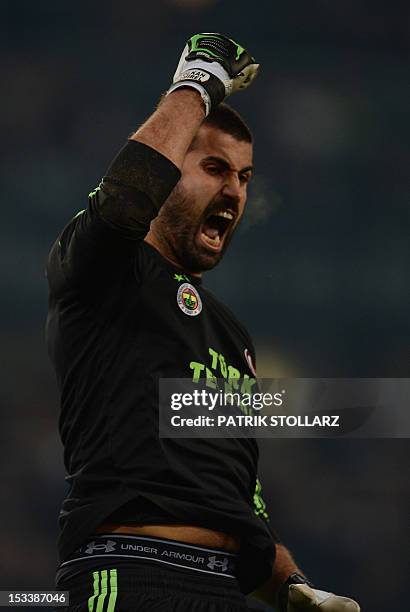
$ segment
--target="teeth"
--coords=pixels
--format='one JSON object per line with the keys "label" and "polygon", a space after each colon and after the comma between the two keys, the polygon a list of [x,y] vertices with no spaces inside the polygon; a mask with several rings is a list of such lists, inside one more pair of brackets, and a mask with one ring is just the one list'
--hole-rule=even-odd
{"label": "teeth", "polygon": [[216,246],[218,246],[220,243],[221,242],[219,234],[214,238],[212,238],[203,233],[207,241]]}
{"label": "teeth", "polygon": [[232,220],[233,218],[233,214],[227,211],[222,211],[217,213],[216,212],[216,216],[222,217],[228,219],[228,220]]}

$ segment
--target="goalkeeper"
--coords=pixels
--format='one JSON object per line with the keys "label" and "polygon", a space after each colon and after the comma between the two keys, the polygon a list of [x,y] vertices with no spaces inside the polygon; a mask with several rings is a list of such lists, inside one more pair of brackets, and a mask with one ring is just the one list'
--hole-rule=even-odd
{"label": "goalkeeper", "polygon": [[231,94],[252,84],[259,66],[244,48],[221,34],[199,34],[190,38],[183,52],[172,83],[157,109],[130,139],[111,164],[99,187],[89,195],[88,208],[72,218],[51,249],[47,269],[50,290],[47,338],[61,393],[60,431],[69,488],[60,513],[59,566],[56,579],[58,589],[70,591],[70,610],[94,612],[135,611],[237,612],[248,609],[244,594],[260,589],[257,595],[286,612],[309,609],[321,612],[352,612],[360,609],[354,601],[315,589],[303,575],[269,526],[257,476],[258,451],[255,439],[159,439],[158,434],[158,379],[183,378],[253,377],[255,357],[251,337],[230,311],[203,286],[201,274],[219,263],[244,212],[248,182],[252,175],[252,135],[240,116],[223,101]]}

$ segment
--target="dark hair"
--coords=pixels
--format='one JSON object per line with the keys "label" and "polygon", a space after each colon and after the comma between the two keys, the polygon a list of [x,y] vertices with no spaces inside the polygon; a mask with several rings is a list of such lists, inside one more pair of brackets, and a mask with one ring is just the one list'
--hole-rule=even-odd
{"label": "dark hair", "polygon": [[[222,131],[232,136],[237,140],[252,143],[253,141],[253,137],[249,128],[243,119],[237,111],[227,104],[223,103],[215,107],[203,121],[202,125],[213,127]],[[195,137],[190,148],[194,148],[196,139]]]}
{"label": "dark hair", "polygon": [[222,103],[211,110],[210,114],[205,118],[202,125],[206,125],[214,127],[229,134],[238,140],[253,143],[253,137],[249,128],[239,113],[228,104]]}

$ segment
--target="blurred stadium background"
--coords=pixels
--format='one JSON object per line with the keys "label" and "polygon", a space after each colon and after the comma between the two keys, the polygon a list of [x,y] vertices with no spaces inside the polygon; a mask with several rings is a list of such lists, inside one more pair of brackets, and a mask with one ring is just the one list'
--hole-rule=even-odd
{"label": "blurred stadium background", "polygon": [[[251,191],[247,217],[223,264],[207,276],[207,284],[236,312],[256,338],[259,373],[264,376],[403,377],[409,376],[409,246],[410,90],[409,71],[410,11],[408,3],[359,0],[263,1],[171,0],[63,3],[42,0],[2,2],[1,39],[2,94],[0,120],[4,155],[0,183],[2,208],[1,241],[1,425],[0,589],[51,589],[56,559],[57,511],[65,490],[61,448],[57,436],[58,397],[43,338],[47,296],[44,268],[49,247],[67,220],[86,204],[86,198],[129,133],[145,119],[169,83],[185,38],[198,31],[222,31],[238,39],[261,61],[262,71],[252,90],[231,100],[253,128],[256,141],[256,176]],[[357,596],[364,612],[403,610],[409,575],[405,570],[408,484],[405,473],[408,448],[407,440],[262,440],[261,476],[274,525],[312,579],[321,587]]]}

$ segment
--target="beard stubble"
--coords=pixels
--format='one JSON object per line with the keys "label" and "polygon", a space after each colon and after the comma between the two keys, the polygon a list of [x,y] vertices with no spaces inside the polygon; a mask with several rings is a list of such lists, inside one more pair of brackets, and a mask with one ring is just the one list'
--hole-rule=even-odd
{"label": "beard stubble", "polygon": [[182,268],[189,272],[197,273],[211,269],[216,266],[224,254],[231,238],[232,232],[225,237],[222,250],[218,253],[210,252],[205,246],[198,243],[199,230],[206,217],[215,209],[232,204],[226,198],[216,197],[211,200],[201,215],[196,214],[183,187],[178,183],[161,208],[159,213],[155,220],[155,232],[157,236],[170,252],[174,260],[180,264]]}

